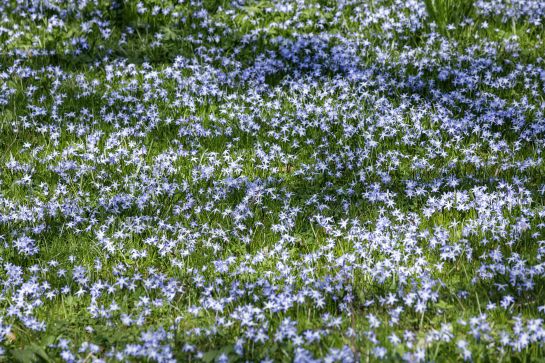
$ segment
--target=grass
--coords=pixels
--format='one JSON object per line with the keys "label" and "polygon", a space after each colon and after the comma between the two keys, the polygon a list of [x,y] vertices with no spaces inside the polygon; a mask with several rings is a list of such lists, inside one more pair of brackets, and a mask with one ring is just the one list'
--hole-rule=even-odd
{"label": "grass", "polygon": [[[0,270],[0,325],[9,324],[0,359],[9,362],[71,361],[61,354],[68,351],[86,363],[102,357],[109,362],[131,344],[140,344],[141,355],[127,355],[117,360],[156,361],[152,353],[170,349],[177,361],[230,359],[290,361],[304,348],[319,358],[345,346],[357,361],[379,360],[378,346],[387,349],[383,360],[398,361],[422,350],[427,361],[463,360],[459,340],[467,340],[474,361],[539,361],[543,355],[542,336],[522,347],[500,344],[503,331],[518,340],[516,319],[539,319],[543,298],[539,233],[543,228],[543,186],[542,131],[530,132],[526,139],[515,125],[524,117],[522,130],[528,130],[541,119],[542,81],[540,73],[543,29],[522,17],[509,22],[479,13],[473,1],[427,0],[417,3],[422,14],[400,1],[373,1],[341,7],[336,1],[306,1],[299,5],[269,1],[227,2],[143,2],[149,12],[140,15],[137,1],[112,2],[100,0],[61,16],[54,10],[37,11],[33,20],[31,6],[10,1],[1,6],[2,26],[15,31],[0,33],[0,77],[5,95],[0,95],[0,262],[22,267],[21,282],[13,283],[6,267]],[[22,236],[31,236],[40,251],[33,255],[21,253],[13,244]],[[304,338],[274,339],[287,317],[297,323],[296,335]],[[453,203],[426,216],[426,207],[442,198]],[[499,304],[506,295],[516,298],[510,307],[487,310],[488,302]],[[148,343],[141,334],[164,329],[167,337]],[[456,207],[458,193],[465,193],[472,204],[466,209]],[[24,317],[46,322],[46,330],[32,329]],[[108,294],[107,286],[118,284],[121,277],[133,282]],[[338,326],[327,326],[323,314],[342,318]],[[492,251],[501,251],[503,271],[492,261]],[[424,191],[420,196],[406,192],[411,181]],[[403,337],[407,331],[415,336],[395,345],[390,336]],[[433,335],[448,324],[450,337]],[[98,350],[80,349],[85,342],[98,345]],[[396,322],[392,314],[398,305],[403,311]],[[242,354],[237,353],[237,339],[244,339]],[[55,16],[63,17],[63,25],[53,27]],[[255,339],[263,327],[267,342]],[[315,331],[322,335],[317,341],[307,338]],[[284,299],[285,307],[266,307]],[[439,79],[441,70],[450,70],[445,79]],[[474,320],[486,313],[486,324]],[[71,40],[85,38],[85,46]],[[154,5],[163,11],[152,16]],[[520,112],[525,101],[532,107]],[[424,311],[415,307],[423,299]],[[114,301],[120,308],[107,310]],[[385,303],[391,294],[397,302]]]}

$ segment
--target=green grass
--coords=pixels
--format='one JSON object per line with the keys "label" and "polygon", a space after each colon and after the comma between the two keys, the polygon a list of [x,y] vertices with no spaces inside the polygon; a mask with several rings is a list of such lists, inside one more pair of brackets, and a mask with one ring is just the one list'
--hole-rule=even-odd
{"label": "green grass", "polygon": [[[143,314],[139,297],[165,298],[160,289],[141,286],[97,298],[100,306],[116,300],[121,310],[111,318],[92,318],[88,309],[93,298],[72,296],[78,289],[71,270],[62,278],[54,268],[35,274],[56,289],[69,285],[72,293],[47,299],[33,310],[34,317],[47,322],[46,332],[36,332],[9,316],[12,337],[0,343],[7,349],[0,360],[26,362],[60,361],[59,350],[50,346],[69,336],[74,347],[90,341],[108,351],[139,342],[142,331],[162,327],[172,333],[168,343],[179,361],[194,361],[196,355],[182,352],[184,343],[195,344],[209,362],[226,353],[235,362],[234,343],[248,331],[237,321],[210,337],[196,334],[192,328],[211,328],[218,318],[250,304],[263,305],[267,288],[257,284],[264,279],[279,290],[291,288],[281,271],[285,264],[293,271],[295,288],[303,288],[309,280],[333,279],[341,288],[328,296],[320,310],[310,297],[282,312],[267,312],[264,319],[273,333],[287,316],[297,322],[299,331],[323,329],[322,314],[352,313],[318,343],[304,345],[317,356],[326,356],[329,347],[347,345],[361,362],[375,360],[370,330],[388,351],[387,360],[397,361],[422,346],[429,361],[462,360],[455,340],[426,342],[426,334],[450,322],[454,336],[469,340],[474,361],[538,362],[544,355],[542,343],[533,343],[521,351],[493,346],[502,330],[512,329],[514,317],[537,318],[545,297],[542,276],[536,273],[534,290],[520,291],[516,285],[506,288],[518,301],[509,309],[488,311],[492,327],[489,340],[471,337],[463,322],[486,312],[486,303],[503,298],[495,283],[509,283],[507,274],[498,274],[492,279],[472,280],[490,257],[479,258],[497,247],[506,256],[518,255],[529,264],[539,264],[537,239],[531,235],[542,230],[543,217],[537,217],[545,201],[537,191],[544,182],[540,137],[520,142],[520,133],[509,122],[461,132],[458,141],[431,116],[439,106],[433,92],[440,90],[453,99],[453,118],[461,122],[466,115],[480,115],[473,102],[492,94],[510,104],[526,99],[535,106],[527,120],[539,119],[543,78],[516,68],[541,64],[543,28],[520,19],[510,23],[477,14],[473,1],[427,0],[418,3],[428,14],[422,29],[397,31],[384,28],[384,19],[367,25],[351,5],[337,11],[335,1],[314,1],[304,11],[280,11],[271,1],[249,1],[239,9],[226,1],[204,1],[210,22],[217,24],[208,31],[192,11],[200,6],[177,2],[167,2],[181,17],[138,15],[136,1],[119,2],[100,1],[80,11],[84,19],[68,15],[62,27],[46,30],[51,13],[36,21],[14,11],[15,1],[7,2],[3,24],[24,29],[17,38],[0,33],[2,85],[14,91],[0,107],[0,194],[3,199],[0,215],[8,215],[18,208],[37,208],[54,198],[61,207],[82,206],[75,214],[55,214],[0,223],[0,235],[7,244],[0,246],[1,261],[23,266],[25,279],[31,279],[30,266],[46,267],[55,260],[68,270],[79,264],[89,271],[88,280],[115,283],[121,270],[147,278],[156,272],[178,281],[179,289],[166,304],[146,310],[145,325],[120,325],[121,313]],[[437,198],[456,189],[468,192],[470,200],[478,198],[473,186],[484,186],[493,203],[487,210],[440,210],[427,219],[423,211],[430,196],[407,196],[406,181],[417,180],[426,186],[452,175],[460,180],[456,188],[443,185],[432,195]],[[310,217],[318,214],[332,219],[334,226],[347,217],[372,233],[385,215],[394,219],[393,210],[366,197],[373,183],[392,193],[395,207],[406,219],[380,230],[387,238],[383,247],[369,237],[356,243],[345,236],[337,237]],[[390,307],[377,301],[391,293],[419,291],[427,277],[437,282],[440,301],[421,313],[407,309],[395,326],[389,327]],[[318,54],[344,42],[320,39],[319,35],[332,34],[351,41],[369,40],[370,46],[356,48],[359,66],[377,70],[368,79],[337,85],[335,79],[349,79],[350,72],[335,67],[329,53]],[[254,66],[260,53],[267,62],[271,53],[283,54],[279,36],[287,43],[310,39],[282,69],[255,81],[238,72],[231,83],[217,83],[218,74],[204,68],[205,64],[229,74]],[[297,347],[291,342],[275,342],[272,333],[268,344],[245,343],[244,359],[290,361]],[[221,300],[235,283],[256,285],[219,312],[208,309],[193,315],[189,310],[209,295]],[[444,227],[450,243],[464,249],[455,260],[445,260],[427,237],[414,237],[415,246],[403,239],[434,232]],[[246,198],[249,186],[224,187],[228,178],[243,178],[249,182],[275,178],[267,185],[277,191],[276,198],[264,193],[261,204]],[[500,68],[494,78],[518,72],[511,88],[497,89],[482,81],[491,68],[473,69],[477,58],[493,59]],[[506,198],[498,182],[516,184],[521,177],[533,201],[493,209]],[[497,232],[481,227],[465,237],[462,225],[470,225],[491,209],[496,222],[509,225],[503,240],[494,240]],[[294,205],[302,208],[293,219],[292,242],[273,254],[283,233],[272,230]],[[42,224],[46,228],[35,236],[38,255],[23,256],[9,244]],[[441,82],[437,76],[444,67],[467,72],[481,81],[471,90],[449,78]],[[100,10],[112,33],[105,39],[95,23],[86,35],[80,24],[96,16]],[[406,329],[416,333],[415,343],[397,346],[388,341],[391,332],[401,336]],[[62,53],[75,50],[70,40],[83,35],[90,40],[89,48],[79,55]],[[195,62],[174,78],[168,76],[178,56]],[[377,126],[373,120],[390,112],[401,116],[398,124]],[[10,307],[17,295],[7,287],[0,297],[0,312]],[[419,119],[403,106],[403,98],[426,110],[428,116]],[[100,226],[117,247],[108,253],[96,236]],[[222,95],[198,95],[198,88],[207,86],[207,76],[210,84],[220,84]],[[41,71],[49,66],[64,70],[65,76],[52,91],[52,71]],[[150,237],[177,242],[171,250],[145,243]],[[232,257],[235,261],[227,272],[217,272],[213,262]],[[261,253],[267,257],[240,274],[235,269]],[[153,189],[152,198],[123,205],[115,196],[143,197]],[[531,227],[519,235],[511,229],[525,214]],[[370,11],[393,5],[394,1],[370,1],[364,5]],[[343,271],[339,257],[368,268]],[[13,65],[33,70],[42,77],[13,74]],[[267,153],[278,153],[265,169],[257,145]],[[237,222],[229,212],[239,207],[251,216]],[[487,163],[497,158],[499,162],[480,166],[465,159],[467,153]],[[77,79],[101,82],[88,93]],[[156,183],[186,184],[186,189],[156,188]],[[393,259],[398,261],[378,275],[372,270]],[[333,117],[316,108],[341,105]],[[378,316],[381,328],[371,329],[368,314]],[[48,114],[33,116],[30,105],[46,108]],[[520,50],[510,50],[506,40],[517,37]],[[18,182],[30,171],[33,183],[24,186]],[[289,81],[305,83],[310,90],[297,90]],[[211,166],[210,178],[200,179],[198,173]],[[136,74],[119,73],[129,64],[133,64]],[[57,171],[66,162],[74,163],[74,170]],[[433,150],[433,140],[441,143],[445,154]],[[417,159],[428,159],[429,165],[416,169]],[[96,356],[86,352],[79,358],[88,363]],[[421,88],[409,86],[411,78],[423,81]],[[538,95],[531,95],[528,84],[538,84]],[[159,76],[147,80],[149,64]],[[192,102],[174,105],[185,93]],[[54,50],[57,54],[40,56],[36,50]],[[523,190],[514,189],[515,198],[528,197]],[[7,167],[14,158],[24,170]],[[519,165],[528,159],[535,162],[522,171]],[[399,268],[424,270],[401,275]],[[11,55],[13,50],[25,50],[27,57]],[[390,17],[412,14],[408,7]],[[160,46],[152,46],[157,34],[163,36]],[[371,89],[371,96],[362,95],[359,86]],[[508,145],[498,152],[494,147],[501,140]],[[90,153],[93,134],[101,135]],[[220,56],[229,57],[234,63],[223,65]],[[30,86],[38,87],[33,96],[26,95]],[[145,257],[133,258],[134,251],[147,253]],[[252,93],[261,84],[268,92]],[[300,118],[304,131],[293,129]],[[0,281],[7,281],[6,271],[0,271]],[[350,327],[358,333],[354,337],[345,333]],[[448,46],[450,54],[442,55],[441,46]],[[146,227],[135,231],[136,219]],[[229,168],[238,157],[239,168]],[[486,47],[493,41],[496,54]],[[211,288],[197,286],[200,279]],[[85,153],[104,156],[95,160]],[[159,0],[145,5],[165,5]],[[155,114],[148,117],[138,107]],[[345,211],[338,200],[349,203]],[[472,25],[459,24],[473,18]],[[200,48],[216,49],[206,54]],[[379,104],[387,101],[386,112]],[[61,154],[74,148],[73,155]]]}

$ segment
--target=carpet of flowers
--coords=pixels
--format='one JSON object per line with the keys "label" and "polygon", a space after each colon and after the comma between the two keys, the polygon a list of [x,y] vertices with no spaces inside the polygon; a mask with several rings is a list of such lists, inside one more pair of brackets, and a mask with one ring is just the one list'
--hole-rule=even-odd
{"label": "carpet of flowers", "polygon": [[534,361],[545,355],[545,48],[545,1],[535,0],[7,0],[0,2],[0,362],[250,361],[343,362],[373,361]]}

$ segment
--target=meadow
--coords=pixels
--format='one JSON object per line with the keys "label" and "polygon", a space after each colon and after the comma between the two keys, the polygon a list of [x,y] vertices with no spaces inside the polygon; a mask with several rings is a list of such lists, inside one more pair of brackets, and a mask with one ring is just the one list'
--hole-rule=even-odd
{"label": "meadow", "polygon": [[545,362],[545,28],[545,0],[5,0],[0,2],[0,362],[325,362]]}

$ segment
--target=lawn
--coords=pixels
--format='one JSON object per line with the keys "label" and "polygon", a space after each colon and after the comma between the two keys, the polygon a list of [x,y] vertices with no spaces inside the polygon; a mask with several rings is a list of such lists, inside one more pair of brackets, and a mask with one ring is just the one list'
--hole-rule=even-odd
{"label": "lawn", "polygon": [[0,2],[0,362],[325,362],[545,362],[545,12],[543,0],[6,0]]}

